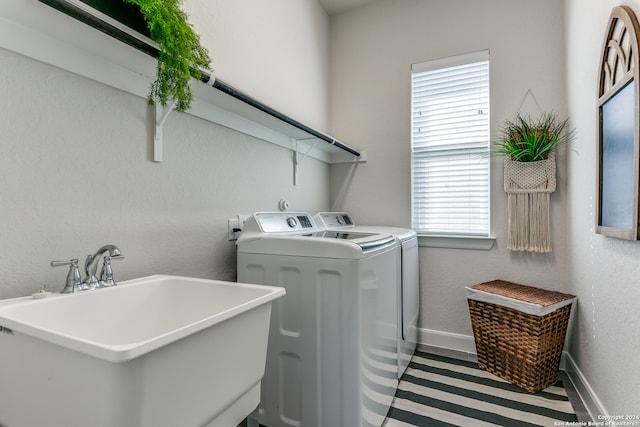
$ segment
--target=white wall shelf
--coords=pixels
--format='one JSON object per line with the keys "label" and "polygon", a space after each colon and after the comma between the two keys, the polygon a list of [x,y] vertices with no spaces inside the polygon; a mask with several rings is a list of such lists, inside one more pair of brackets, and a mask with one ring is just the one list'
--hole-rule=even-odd
{"label": "white wall shelf", "polygon": [[[138,96],[146,98],[149,88],[155,77],[157,45],[151,40],[77,0],[22,0],[0,2],[0,47],[4,48]],[[364,154],[329,136],[292,119],[272,109],[230,86],[203,73],[202,81],[192,80],[191,84],[194,97],[191,108],[187,113],[291,150],[297,166],[300,153],[327,163],[349,163],[366,161]],[[166,109],[155,116],[156,125],[154,161],[162,161],[162,125],[158,125],[166,115]]]}

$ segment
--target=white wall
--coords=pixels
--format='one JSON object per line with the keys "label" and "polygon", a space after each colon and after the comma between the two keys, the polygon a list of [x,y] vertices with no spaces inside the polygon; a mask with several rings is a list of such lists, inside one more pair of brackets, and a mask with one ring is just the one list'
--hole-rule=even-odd
{"label": "white wall", "polygon": [[568,238],[571,291],[579,297],[577,320],[571,344],[570,353],[593,389],[599,402],[599,411],[613,415],[636,414],[640,408],[640,377],[637,370],[640,365],[640,340],[638,336],[640,321],[640,282],[640,243],[616,239],[595,234],[595,211],[598,125],[597,116],[598,76],[600,57],[611,9],[621,3],[631,6],[640,16],[640,1],[592,0],[565,0],[568,107],[571,118],[577,130],[576,148],[580,155],[570,157],[568,164],[569,175],[568,186]]}
{"label": "white wall", "polygon": [[204,45],[209,46],[216,77],[221,79],[275,109],[319,130],[327,130],[328,88],[329,18],[316,0],[185,0],[184,5],[190,21],[199,34]]}
{"label": "white wall", "polygon": [[[330,124],[332,133],[367,151],[368,162],[354,168],[343,165],[332,166],[331,179],[332,208],[352,212],[357,223],[410,226],[410,68],[412,63],[485,49],[490,49],[491,101],[491,129],[495,133],[504,119],[514,116],[529,88],[543,108],[563,115],[565,111],[563,51],[563,4],[556,0],[527,1],[476,0],[387,0],[333,17],[331,21],[331,73]],[[558,163],[559,187],[551,198],[553,252],[549,254],[512,253],[506,249],[506,195],[503,190],[502,164],[498,158],[492,161],[491,228],[497,240],[491,251],[420,248],[421,299],[420,326],[425,329],[468,336],[472,335],[464,289],[466,285],[499,278],[560,290],[567,289],[566,219],[566,155],[561,155]],[[536,112],[535,104],[529,100],[524,104],[523,113]]]}
{"label": "white wall", "polygon": [[[117,280],[162,273],[235,280],[235,245],[227,240],[227,218],[260,210],[277,210],[278,199],[289,198],[293,209],[312,211],[327,209],[329,201],[329,166],[309,157],[301,169],[300,187],[294,187],[291,152],[184,114],[171,114],[164,127],[164,163],[151,162],[148,101],[0,48],[0,222],[0,299],[29,294],[44,284],[61,291],[67,269],[52,269],[48,263],[54,259],[84,258],[105,243],[115,243],[127,257],[113,266]],[[203,28],[202,36],[226,80],[271,106],[281,107],[298,120],[311,122],[321,129],[326,126],[326,98],[315,94],[327,87],[328,41],[328,18],[313,0],[285,0],[273,2],[274,9],[259,9],[264,2],[213,1],[211,9],[221,8],[238,17],[251,10],[261,11],[248,22],[262,40],[278,37],[262,47],[235,36],[241,29],[235,20],[218,19],[216,25]],[[299,37],[284,38],[269,29],[294,22]],[[248,70],[247,61],[261,48],[265,57]],[[300,61],[299,51],[304,51],[304,61]]]}

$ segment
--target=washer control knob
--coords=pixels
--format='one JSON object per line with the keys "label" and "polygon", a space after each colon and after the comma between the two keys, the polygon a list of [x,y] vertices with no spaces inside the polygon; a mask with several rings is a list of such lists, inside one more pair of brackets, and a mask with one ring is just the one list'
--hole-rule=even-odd
{"label": "washer control knob", "polygon": [[286,221],[287,221],[288,226],[291,228],[295,228],[297,224],[297,222],[295,218],[293,217],[288,217]]}

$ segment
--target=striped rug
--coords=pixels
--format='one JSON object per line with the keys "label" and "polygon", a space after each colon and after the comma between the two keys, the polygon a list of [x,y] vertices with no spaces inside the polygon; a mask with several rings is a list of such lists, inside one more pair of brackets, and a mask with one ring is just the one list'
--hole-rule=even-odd
{"label": "striped rug", "polygon": [[411,426],[430,427],[451,426],[474,427],[497,426],[541,426],[548,427],[572,421],[578,421],[561,381],[546,389],[533,394],[527,392],[479,368],[473,363],[416,351],[407,370],[401,379],[396,395],[383,427],[402,427]]}

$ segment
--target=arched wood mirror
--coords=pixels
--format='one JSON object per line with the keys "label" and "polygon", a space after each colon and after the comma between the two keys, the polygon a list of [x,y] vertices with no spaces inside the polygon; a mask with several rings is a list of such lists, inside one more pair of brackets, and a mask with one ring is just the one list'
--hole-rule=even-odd
{"label": "arched wood mirror", "polygon": [[613,9],[605,36],[600,66],[598,111],[599,117],[598,185],[596,233],[631,240],[638,240],[638,198],[640,151],[639,138],[639,102],[640,70],[638,36],[640,32],[635,14],[628,6],[618,6]]}

